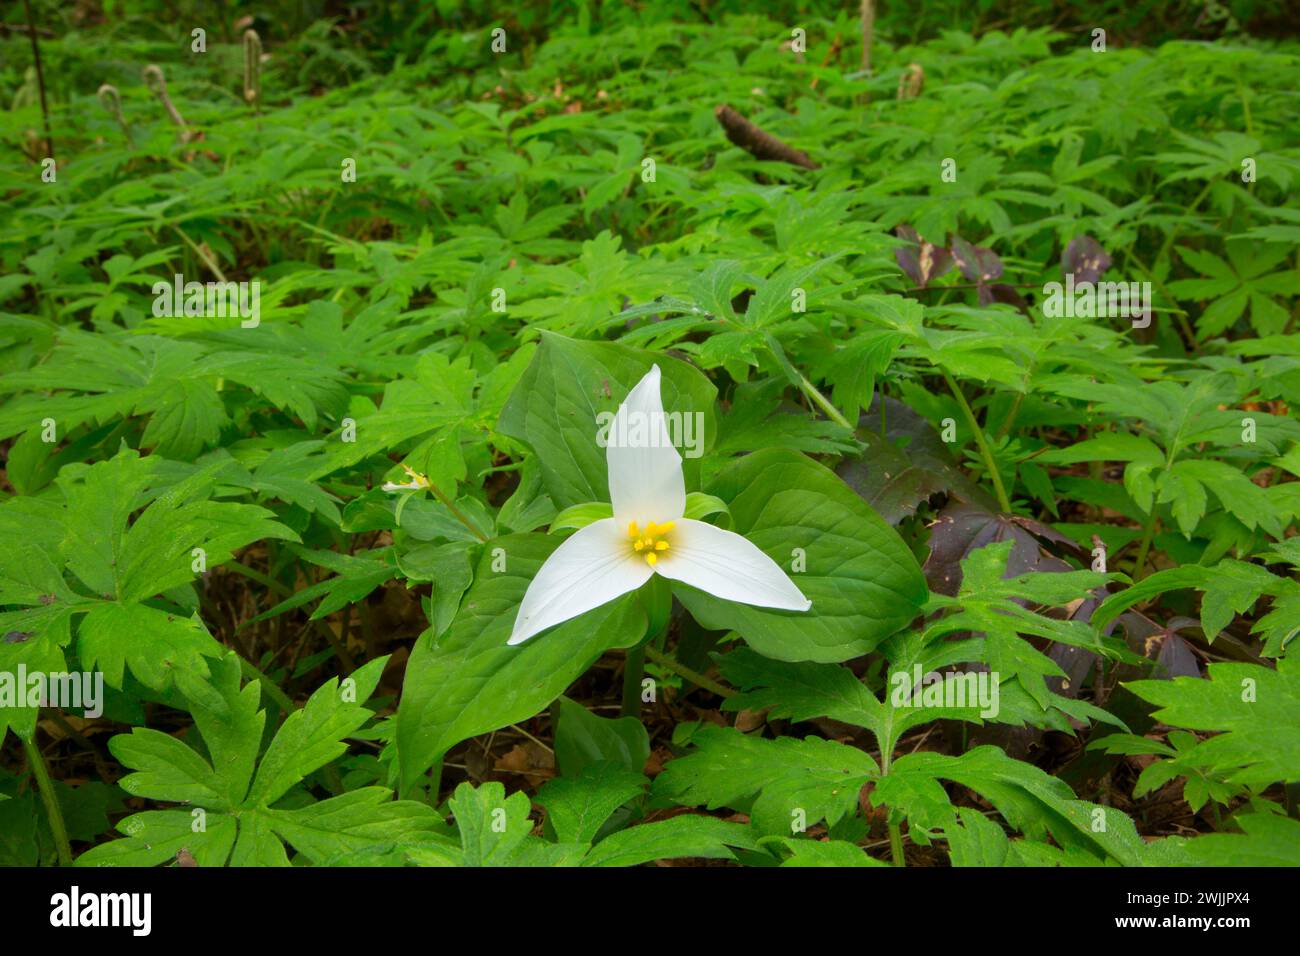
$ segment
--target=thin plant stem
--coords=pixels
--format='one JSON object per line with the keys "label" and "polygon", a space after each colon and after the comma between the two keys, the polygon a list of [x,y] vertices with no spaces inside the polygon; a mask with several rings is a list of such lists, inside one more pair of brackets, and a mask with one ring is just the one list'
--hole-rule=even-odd
{"label": "thin plant stem", "polygon": [[30,768],[37,783],[56,845],[60,866],[71,866],[73,861],[70,844],[64,819],[44,758],[35,742],[34,732],[31,738],[21,738]]}
{"label": "thin plant stem", "polygon": [[981,456],[990,475],[1000,507],[1004,513],[1011,513],[1012,509],[1000,474],[985,435],[963,393],[951,375],[945,371],[940,370],[943,377],[954,397],[958,402],[968,423],[972,430]]}
{"label": "thin plant stem", "polygon": [[28,33],[32,48],[34,66],[36,73],[48,158],[55,158],[54,147],[50,127],[43,67],[40,55],[37,33],[30,0],[24,0],[24,5],[28,28]]}
{"label": "thin plant stem", "polygon": [[[1157,266],[1168,254],[1178,234],[1177,222],[1167,234],[1153,262],[1153,266]],[[1217,180],[1212,179],[1207,182],[1202,190],[1185,210],[1185,214],[1189,216],[1196,210],[1215,184]]]}
{"label": "thin plant stem", "polygon": [[436,498],[473,534],[482,542],[487,542],[491,539],[469,519],[455,504],[448,496],[435,485],[426,479],[428,489],[433,492]]}
{"label": "thin plant stem", "polygon": [[734,696],[735,691],[727,688],[698,672],[682,664],[671,656],[657,649],[651,645],[647,645],[645,649],[645,656],[654,663],[673,672],[701,688],[721,697],[726,698]]}
{"label": "thin plant stem", "polygon": [[170,226],[208,267],[219,280],[224,283],[228,281],[217,263],[202,247],[198,245],[177,225]]}
{"label": "thin plant stem", "polygon": [[807,397],[812,401],[833,421],[853,431],[853,426],[806,377],[799,373],[799,385]]}
{"label": "thin plant stem", "polygon": [[646,645],[627,649],[624,668],[621,712],[623,716],[635,716],[639,713],[641,704],[641,684],[644,674],[644,669],[647,652]]}
{"label": "thin plant stem", "polygon": [[894,867],[906,867],[906,862],[902,846],[901,830],[898,824],[891,822],[888,826],[890,841],[891,855]]}
{"label": "thin plant stem", "polygon": [[1143,577],[1144,571],[1149,549],[1153,539],[1157,523],[1157,516],[1153,504],[1153,509],[1146,523],[1135,561],[1133,577],[1135,583]]}

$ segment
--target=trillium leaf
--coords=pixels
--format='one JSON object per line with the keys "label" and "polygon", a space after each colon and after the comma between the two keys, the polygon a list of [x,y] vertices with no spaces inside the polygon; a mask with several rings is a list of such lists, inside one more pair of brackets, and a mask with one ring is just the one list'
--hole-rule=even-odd
{"label": "trillium leaf", "polygon": [[[539,458],[544,488],[555,505],[561,509],[588,502],[610,501],[605,450],[598,442],[601,412],[612,414],[653,365],[658,364],[662,373],[662,396],[665,412],[680,419],[680,435],[695,447],[681,447],[689,487],[697,459],[711,448],[716,437],[715,388],[704,375],[686,363],[667,356],[612,343],[574,340],[545,332],[532,360],[501,413],[498,430],[529,445]],[[670,424],[669,431],[675,441],[679,438]]]}
{"label": "trillium leaf", "polygon": [[796,452],[770,448],[739,460],[718,475],[709,491],[729,503],[733,530],[749,539],[784,569],[813,606],[805,612],[772,610],[724,601],[685,585],[674,584],[674,593],[704,628],[736,631],[759,653],[779,660],[841,662],[867,653],[914,618],[928,595],[917,561],[900,537],[848,486],[825,467]]}
{"label": "trillium leaf", "polygon": [[641,772],[650,754],[649,738],[643,725],[634,717],[604,718],[592,713],[574,701],[561,696],[553,709],[555,724],[555,756],[561,772],[567,776],[580,774],[588,765],[608,761],[620,765],[631,771]]}
{"label": "trillium leaf", "polygon": [[569,621],[518,646],[506,645],[526,588],[548,555],[561,543],[558,537],[523,533],[497,539],[485,546],[471,586],[462,599],[460,612],[448,631],[438,639],[428,630],[418,639],[407,666],[403,694],[397,717],[396,740],[402,790],[406,792],[432,764],[458,742],[530,717],[547,707],[607,649],[632,646],[645,635],[646,620],[640,603],[632,593]]}

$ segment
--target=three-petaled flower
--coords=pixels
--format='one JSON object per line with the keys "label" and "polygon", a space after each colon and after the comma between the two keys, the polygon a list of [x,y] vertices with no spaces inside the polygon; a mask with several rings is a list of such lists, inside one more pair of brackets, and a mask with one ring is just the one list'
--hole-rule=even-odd
{"label": "three-petaled flower", "polygon": [[[548,557],[530,584],[521,603],[508,644],[514,645],[642,586],[655,573],[726,600],[768,608],[805,611],[812,605],[773,560],[743,536],[684,516],[686,501],[682,459],[668,437],[660,389],[660,368],[656,365],[640,380],[617,411],[610,435],[635,435],[637,440],[607,444],[608,481],[613,515],[579,529]],[[635,421],[639,427],[628,429],[629,421]]]}

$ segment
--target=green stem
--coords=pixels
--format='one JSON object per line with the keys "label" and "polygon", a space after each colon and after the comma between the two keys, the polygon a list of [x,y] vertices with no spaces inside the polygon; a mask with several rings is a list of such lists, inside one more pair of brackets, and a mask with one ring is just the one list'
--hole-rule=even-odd
{"label": "green stem", "polygon": [[[906,867],[906,862],[902,842],[900,825],[891,822],[887,824],[889,834],[892,862],[895,867]],[[888,775],[891,767],[894,740],[892,734],[885,734],[886,739],[881,739],[881,780]]]}
{"label": "green stem", "polygon": [[471,521],[454,503],[448,496],[426,478],[425,481],[428,488],[443,505],[473,534],[481,541],[485,543],[491,539]]}
{"label": "green stem", "polygon": [[645,656],[654,663],[673,672],[701,688],[723,698],[734,696],[735,691],[727,688],[698,672],[682,664],[669,655],[662,652],[648,644],[645,648]]}
{"label": "green stem", "polygon": [[852,431],[854,426],[842,415],[802,373],[798,373],[800,387],[808,398],[812,401],[833,421]]}
{"label": "green stem", "polygon": [[999,505],[1004,513],[1011,513],[1012,509],[998,469],[985,435],[964,395],[955,381],[948,372],[940,370],[943,377],[954,397],[957,401],[973,433],[981,456],[992,480]]}
{"label": "green stem", "polygon": [[202,247],[198,245],[177,225],[170,226],[206,265],[223,284],[228,281],[216,261]]}
{"label": "green stem", "polygon": [[71,866],[73,861],[68,835],[61,808],[58,802],[44,758],[36,744],[33,732],[33,738],[21,738],[30,768],[36,780],[47,814],[56,846],[60,865]]}
{"label": "green stem", "polygon": [[1135,561],[1134,569],[1132,578],[1135,583],[1142,578],[1146,561],[1157,523],[1157,516],[1153,504],[1153,509],[1146,523]]}
{"label": "green stem", "polygon": [[293,701],[285,694],[271,678],[242,656],[240,659],[241,671],[248,680],[257,680],[265,692],[280,708],[286,716],[293,713],[297,708]]}
{"label": "green stem", "polygon": [[[1167,256],[1178,233],[1177,222],[1167,235],[1152,265],[1158,268],[1160,262]],[[1216,180],[1212,179],[1207,181],[1204,187],[1190,205],[1185,208],[1184,215],[1189,216],[1196,210],[1215,184]]]}
{"label": "green stem", "polygon": [[222,566],[246,577],[264,586],[285,598],[292,596],[293,590],[279,581],[260,571],[238,561],[232,561]]}
{"label": "green stem", "polygon": [[1006,418],[996,434],[994,438],[1000,440],[1008,435],[1019,411],[1025,396],[1025,392],[1019,392],[1016,396]]}
{"label": "green stem", "polygon": [[897,867],[905,867],[906,863],[902,845],[901,830],[898,824],[890,823],[888,826],[890,839],[891,855],[893,861],[893,865]]}
{"label": "green stem", "polygon": [[644,668],[647,655],[647,645],[643,644],[627,650],[623,677],[622,716],[638,716],[641,708],[641,684],[644,674]]}

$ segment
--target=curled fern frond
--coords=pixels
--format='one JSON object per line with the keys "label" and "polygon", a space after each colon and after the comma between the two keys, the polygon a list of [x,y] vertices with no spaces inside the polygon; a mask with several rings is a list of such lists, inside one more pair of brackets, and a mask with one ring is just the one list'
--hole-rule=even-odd
{"label": "curled fern frond", "polygon": [[116,87],[110,84],[104,84],[97,90],[97,98],[107,113],[115,119],[121,128],[129,144],[133,142],[129,127],[122,110],[120,93]]}
{"label": "curled fern frond", "polygon": [[924,84],[924,68],[919,64],[914,62],[909,64],[900,76],[898,88],[897,99],[901,101],[918,97],[922,91]]}
{"label": "curled fern frond", "polygon": [[179,139],[182,144],[187,143],[193,138],[185,121],[171,100],[167,92],[165,77],[161,67],[156,64],[149,64],[142,70],[142,76],[146,85],[159,99],[174,125],[180,130]]}
{"label": "curled fern frond", "polygon": [[243,94],[245,99],[250,105],[258,102],[261,97],[261,80],[260,67],[262,51],[262,46],[259,35],[255,30],[249,29],[243,35],[244,64],[243,87]]}

